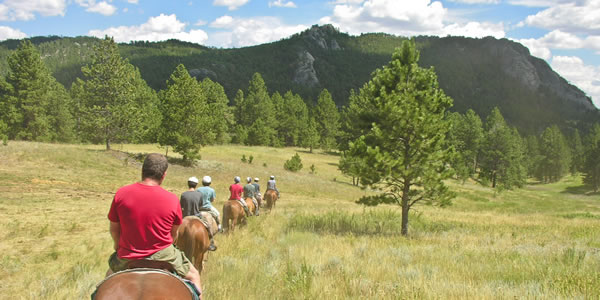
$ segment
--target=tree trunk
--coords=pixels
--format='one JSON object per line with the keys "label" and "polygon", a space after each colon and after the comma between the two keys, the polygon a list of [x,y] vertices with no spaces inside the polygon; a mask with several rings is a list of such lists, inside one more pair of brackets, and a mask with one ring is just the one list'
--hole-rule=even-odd
{"label": "tree trunk", "polygon": [[106,150],[108,150],[106,151],[111,150],[110,145],[110,141],[108,137],[106,140]]}
{"label": "tree trunk", "polygon": [[492,188],[495,188],[496,186],[496,173],[494,170],[492,177]]}
{"label": "tree trunk", "polygon": [[401,202],[402,206],[402,216],[401,229],[401,233],[403,236],[407,236],[408,230],[408,224],[409,202],[409,197],[410,185],[409,185],[405,183],[403,190],[402,198]]}
{"label": "tree trunk", "polygon": [[168,157],[169,146],[167,144],[166,149],[165,157]]}

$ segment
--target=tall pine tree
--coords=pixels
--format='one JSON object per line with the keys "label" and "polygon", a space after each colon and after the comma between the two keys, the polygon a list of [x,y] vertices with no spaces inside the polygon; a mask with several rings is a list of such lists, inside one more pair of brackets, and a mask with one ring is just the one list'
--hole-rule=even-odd
{"label": "tall pine tree", "polygon": [[315,110],[315,119],[317,120],[318,130],[320,137],[320,143],[321,148],[327,151],[331,149],[337,149],[336,140],[339,134],[340,122],[340,115],[328,89],[323,89],[319,96]]}
{"label": "tall pine tree", "polygon": [[433,69],[423,69],[417,65],[419,54],[413,41],[403,41],[401,48],[394,52],[390,63],[382,68],[375,71],[371,79],[360,91],[361,96],[353,98],[355,102],[350,104],[350,119],[354,120],[354,131],[360,132],[360,137],[352,142],[350,149],[346,154],[345,158],[356,157],[361,159],[366,167],[358,171],[361,183],[377,188],[383,192],[379,195],[362,197],[358,202],[367,205],[376,205],[382,203],[392,203],[402,206],[402,234],[406,235],[408,231],[409,210],[416,204],[422,202],[448,205],[453,196],[442,180],[452,176],[448,166],[451,153],[445,145],[445,138],[448,126],[444,118],[446,109],[452,106],[452,100],[439,88],[436,75]]}
{"label": "tall pine tree", "polygon": [[160,124],[160,113],[158,109],[158,99],[155,92],[151,89],[141,77],[139,70],[120,56],[117,45],[112,38],[107,37],[94,46],[94,51],[90,64],[81,68],[86,80],[78,79],[71,88],[71,93],[76,101],[79,115],[78,128],[81,134],[88,140],[95,142],[104,142],[107,150],[110,150],[112,142],[127,141],[133,142],[145,139],[155,139],[156,129]]}

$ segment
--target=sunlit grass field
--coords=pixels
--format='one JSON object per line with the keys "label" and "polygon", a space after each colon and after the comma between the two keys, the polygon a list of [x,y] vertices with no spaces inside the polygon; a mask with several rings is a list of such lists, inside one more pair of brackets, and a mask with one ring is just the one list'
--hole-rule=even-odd
{"label": "sunlit grass field", "polygon": [[[269,175],[275,175],[282,197],[273,211],[251,219],[248,226],[230,235],[216,236],[218,251],[210,253],[202,278],[205,299],[512,299],[600,299],[600,195],[591,193],[582,187],[580,178],[573,176],[555,184],[543,185],[532,183],[523,189],[498,193],[491,189],[471,183],[448,182],[458,195],[450,208],[419,206],[412,212],[408,237],[400,237],[400,211],[395,205],[366,208],[353,202],[367,192],[351,185],[351,179],[342,175],[337,169],[338,156],[317,151],[309,154],[305,149],[232,146],[227,145],[202,148],[202,159],[194,168],[171,164],[163,187],[179,195],[186,190],[187,177],[210,175],[217,193],[216,207],[220,210],[228,195],[228,187],[236,176],[260,177],[263,188]],[[87,299],[105,273],[112,245],[106,217],[113,194],[121,186],[139,180],[141,164],[131,154],[166,151],[154,145],[115,145],[115,151],[106,152],[101,146],[47,144],[10,141],[8,146],[0,146],[0,299]],[[305,167],[298,173],[285,172],[282,164],[298,151]],[[252,164],[240,162],[242,155],[254,157]],[[315,175],[308,170],[313,163],[316,169]],[[178,158],[175,153],[169,151],[169,157]]]}

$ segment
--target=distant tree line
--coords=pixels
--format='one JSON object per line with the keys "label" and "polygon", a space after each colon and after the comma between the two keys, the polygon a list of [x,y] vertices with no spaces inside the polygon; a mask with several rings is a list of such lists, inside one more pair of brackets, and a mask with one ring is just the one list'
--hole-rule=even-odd
{"label": "distant tree line", "polygon": [[[357,154],[368,149],[357,146],[357,139],[364,135],[366,145],[381,142],[380,149],[390,146],[371,125],[376,118],[389,118],[391,128],[403,128],[406,122],[419,123],[418,109],[405,121],[391,117],[406,112],[387,105],[387,114],[377,114],[368,99],[386,96],[378,93],[395,72],[378,75],[379,80],[356,91],[350,90],[348,105],[339,109],[327,88],[321,91],[315,103],[292,92],[269,94],[266,83],[259,72],[253,75],[246,90],[238,90],[231,102],[220,84],[208,78],[200,81],[191,76],[183,64],[178,65],[165,84],[166,88],[157,92],[143,80],[139,70],[121,56],[114,40],[108,37],[94,46],[89,63],[80,69],[81,75],[68,90],[56,80],[42,60],[38,49],[28,40],[22,41],[17,49],[8,56],[6,76],[0,76],[0,139],[51,142],[77,142],[104,143],[109,150],[113,143],[159,143],[165,150],[180,153],[185,161],[192,161],[199,156],[200,147],[204,145],[230,143],[279,147],[290,146],[341,151],[340,170],[353,178],[356,185],[370,182],[364,171],[374,163]],[[556,126],[547,127],[541,134],[523,136],[505,121],[499,109],[493,108],[484,121],[472,109],[463,114],[450,112],[445,109],[439,122],[449,129],[444,131],[443,145],[417,145],[449,149],[448,162],[456,179],[463,180],[472,179],[496,188],[507,189],[522,186],[529,176],[544,182],[556,182],[570,172],[584,174],[584,182],[597,191],[600,187],[600,124],[596,124],[589,132],[581,133],[577,130],[567,136]],[[438,140],[436,135],[422,141]]]}

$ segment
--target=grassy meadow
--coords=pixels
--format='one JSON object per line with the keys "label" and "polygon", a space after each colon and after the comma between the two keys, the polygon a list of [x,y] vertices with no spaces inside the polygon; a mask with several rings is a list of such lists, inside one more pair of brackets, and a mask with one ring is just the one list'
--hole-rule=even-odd
{"label": "grassy meadow", "polygon": [[[338,156],[320,152],[308,153],[305,149],[232,146],[231,145],[203,147],[201,160],[194,168],[171,164],[163,186],[178,195],[186,189],[187,177],[211,175],[217,195],[216,207],[221,210],[234,176],[261,178],[263,191],[269,174],[275,175],[282,197],[273,211],[251,219],[248,226],[230,235],[216,236],[218,251],[210,253],[202,276],[205,299],[514,299],[600,299],[600,195],[591,193],[584,188],[579,177],[569,177],[558,183],[546,185],[533,183],[522,189],[497,193],[492,189],[471,183],[448,182],[458,195],[450,208],[418,206],[412,212],[408,237],[400,237],[400,209],[394,206],[364,207],[354,203],[365,191],[351,185],[351,179],[342,175],[337,169]],[[104,151],[102,146],[49,144],[12,141],[0,148],[0,299],[87,299],[105,273],[112,245],[106,216],[114,193],[120,186],[139,180],[141,163],[132,154],[166,151],[154,145],[115,145],[115,151]],[[285,171],[282,164],[296,152],[301,156],[304,167],[298,174]],[[241,163],[241,155],[254,156],[253,164]],[[316,174],[310,174],[309,168],[314,163]]]}

